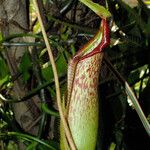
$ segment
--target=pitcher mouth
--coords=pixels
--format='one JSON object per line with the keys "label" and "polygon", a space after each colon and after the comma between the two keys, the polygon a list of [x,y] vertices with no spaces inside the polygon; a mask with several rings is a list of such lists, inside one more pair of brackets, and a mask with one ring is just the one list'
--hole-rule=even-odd
{"label": "pitcher mouth", "polygon": [[109,45],[110,41],[109,32],[109,27],[106,19],[102,19],[100,28],[99,29],[96,35],[83,47],[79,50],[74,58],[76,60],[84,60],[84,59],[92,56],[103,51],[104,48]]}

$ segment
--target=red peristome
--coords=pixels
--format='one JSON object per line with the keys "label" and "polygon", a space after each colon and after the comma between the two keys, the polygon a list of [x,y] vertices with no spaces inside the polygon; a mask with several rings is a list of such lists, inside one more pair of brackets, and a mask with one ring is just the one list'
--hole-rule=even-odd
{"label": "red peristome", "polygon": [[[84,59],[92,56],[103,51],[103,49],[107,47],[110,43],[110,33],[109,26],[106,19],[102,19],[102,24],[101,22],[102,26],[101,24],[102,27],[103,37],[101,41],[93,51],[87,54],[81,58],[79,59],[82,60]],[[93,37],[92,42],[94,39]],[[89,44],[91,43],[90,41]]]}

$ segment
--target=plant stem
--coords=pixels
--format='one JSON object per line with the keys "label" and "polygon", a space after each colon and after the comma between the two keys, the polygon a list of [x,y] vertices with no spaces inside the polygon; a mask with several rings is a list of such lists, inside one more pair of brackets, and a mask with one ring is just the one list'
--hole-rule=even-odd
{"label": "plant stem", "polygon": [[55,85],[56,89],[57,103],[60,115],[61,120],[63,124],[63,125],[66,135],[67,138],[69,143],[72,150],[76,150],[76,146],[75,145],[71,134],[66,120],[61,106],[61,96],[59,82],[56,66],[52,52],[49,42],[44,26],[40,15],[39,8],[37,2],[37,0],[33,0],[33,2],[37,12],[37,16],[39,21],[39,23],[41,27],[42,32],[45,43],[48,51],[49,57],[52,67],[54,75]]}

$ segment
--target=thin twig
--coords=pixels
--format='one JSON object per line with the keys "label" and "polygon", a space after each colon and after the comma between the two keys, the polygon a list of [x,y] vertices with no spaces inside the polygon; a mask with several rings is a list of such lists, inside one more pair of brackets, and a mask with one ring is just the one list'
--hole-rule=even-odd
{"label": "thin twig", "polygon": [[52,66],[54,77],[56,90],[57,102],[58,107],[60,115],[61,121],[62,121],[65,132],[67,138],[69,143],[72,150],[76,150],[76,146],[75,145],[71,134],[66,120],[64,116],[64,115],[61,105],[61,96],[60,91],[59,82],[56,66],[52,52],[49,42],[48,37],[47,37],[45,29],[41,18],[37,2],[37,0],[33,0],[33,2],[37,12],[37,16],[39,21],[39,25],[40,24],[43,36],[48,52],[50,61]]}

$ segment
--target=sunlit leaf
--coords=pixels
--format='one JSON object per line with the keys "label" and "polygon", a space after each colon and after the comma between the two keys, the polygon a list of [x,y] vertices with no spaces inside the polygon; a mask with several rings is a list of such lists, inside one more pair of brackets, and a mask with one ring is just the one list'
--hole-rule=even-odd
{"label": "sunlit leaf", "polygon": [[108,18],[112,15],[111,14],[106,8],[102,6],[97,3],[92,2],[92,0],[80,0],[80,2],[81,2],[91,9],[93,11],[99,16],[103,18]]}

